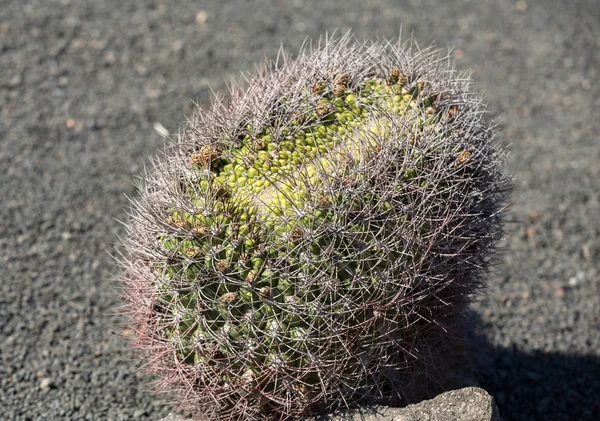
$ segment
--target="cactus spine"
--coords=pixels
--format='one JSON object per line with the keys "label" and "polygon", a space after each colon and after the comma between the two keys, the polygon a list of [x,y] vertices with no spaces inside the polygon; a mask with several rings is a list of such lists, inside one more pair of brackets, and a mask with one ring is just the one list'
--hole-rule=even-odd
{"label": "cactus spine", "polygon": [[211,110],[194,114],[168,153],[154,161],[141,186],[141,198],[135,202],[125,244],[123,281],[132,325],[138,333],[135,345],[147,352],[148,370],[159,375],[156,386],[181,398],[177,402],[196,416],[219,420],[262,420],[317,413],[337,406],[365,402],[408,402],[441,377],[456,339],[458,315],[479,287],[501,227],[499,213],[507,183],[501,172],[502,149],[494,139],[494,127],[484,120],[485,108],[479,96],[469,91],[470,78],[456,73],[434,49],[419,50],[414,43],[394,44],[382,40],[357,46],[350,36],[327,40],[320,46],[250,78],[245,88],[233,87],[228,102],[217,96]]}

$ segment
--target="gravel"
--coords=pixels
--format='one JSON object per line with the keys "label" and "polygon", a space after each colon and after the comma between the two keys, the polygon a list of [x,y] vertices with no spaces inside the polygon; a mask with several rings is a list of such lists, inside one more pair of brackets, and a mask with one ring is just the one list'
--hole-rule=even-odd
{"label": "gravel", "polygon": [[209,104],[210,87],[217,91],[264,57],[275,58],[281,42],[291,51],[297,50],[307,36],[316,38],[327,31],[354,29],[355,35],[395,37],[400,29],[426,46],[433,41],[442,49],[453,47],[458,69],[472,68],[477,90],[485,90],[493,116],[502,115],[502,138],[512,145],[506,168],[515,178],[506,237],[497,270],[489,276],[489,289],[473,306],[474,325],[469,334],[468,367],[461,381],[484,388],[495,398],[504,420],[596,420],[600,409],[600,221],[599,189],[600,129],[600,10],[594,0],[557,1],[459,0],[362,1],[189,1],[3,0],[0,7],[0,420],[160,420],[171,409],[147,390],[147,382],[136,374],[136,363],[121,337],[132,333],[120,327],[114,277],[117,271],[108,253],[124,230],[117,220],[126,218],[127,197],[136,194],[133,182],[147,160],[164,143],[160,133],[175,133],[195,102]]}

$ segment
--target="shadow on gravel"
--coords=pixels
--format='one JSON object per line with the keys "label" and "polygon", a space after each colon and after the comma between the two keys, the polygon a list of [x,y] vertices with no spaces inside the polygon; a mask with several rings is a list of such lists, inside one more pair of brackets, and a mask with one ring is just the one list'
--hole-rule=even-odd
{"label": "shadow on gravel", "polygon": [[554,353],[545,353],[541,351],[523,352],[515,348],[509,349],[495,347],[485,340],[480,333],[482,329],[476,325],[468,334],[470,343],[470,364],[472,380],[493,396],[498,406],[503,421],[524,420],[563,421],[567,419],[582,421],[596,421],[600,419],[600,357],[589,355],[574,355]]}

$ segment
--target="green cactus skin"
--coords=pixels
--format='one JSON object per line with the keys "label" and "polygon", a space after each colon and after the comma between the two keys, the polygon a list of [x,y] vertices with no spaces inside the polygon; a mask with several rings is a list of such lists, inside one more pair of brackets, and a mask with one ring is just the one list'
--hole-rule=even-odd
{"label": "green cactus skin", "polygon": [[451,358],[447,354],[456,343],[458,316],[479,286],[500,231],[499,209],[508,183],[500,171],[502,149],[493,140],[493,127],[481,119],[484,111],[480,98],[468,92],[469,80],[442,66],[434,51],[380,42],[356,47],[347,35],[265,74],[253,77],[245,90],[234,91],[230,103],[217,102],[211,111],[194,115],[175,146],[146,174],[142,197],[135,205],[123,262],[128,306],[137,335],[135,345],[148,353],[148,371],[159,374],[158,389],[186,396],[176,402],[196,416],[208,419],[264,420],[319,413],[329,408],[366,402],[408,402],[422,395],[423,389],[443,380],[443,372]]}

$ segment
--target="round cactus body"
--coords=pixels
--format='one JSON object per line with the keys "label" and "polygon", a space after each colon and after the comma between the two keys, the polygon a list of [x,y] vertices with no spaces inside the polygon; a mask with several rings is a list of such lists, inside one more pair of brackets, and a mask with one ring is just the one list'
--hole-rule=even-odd
{"label": "round cactus body", "polygon": [[479,287],[500,229],[499,213],[507,182],[500,170],[502,148],[495,143],[493,126],[484,121],[485,108],[479,96],[469,92],[469,78],[458,74],[433,50],[419,50],[412,42],[404,45],[381,42],[356,46],[350,37],[341,37],[249,78],[244,88],[233,88],[228,101],[216,97],[211,110],[196,112],[166,155],[156,160],[141,184],[142,197],[134,204],[123,261],[125,290],[138,347],[147,351],[147,370],[158,374],[157,388],[173,393],[179,404],[200,419],[263,420],[318,413],[330,408],[362,402],[408,402],[441,380],[456,342],[459,315]]}

